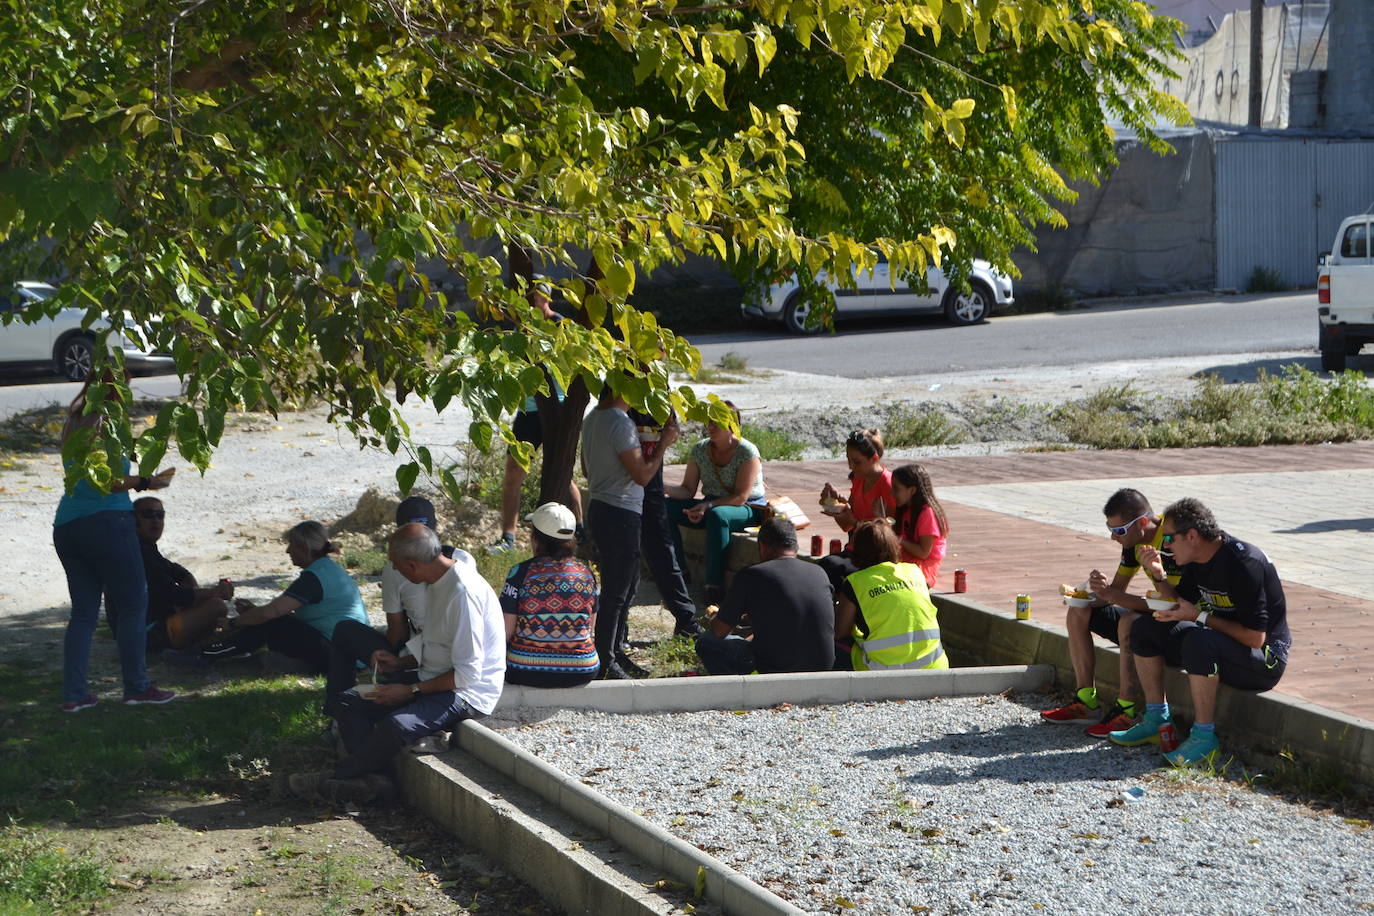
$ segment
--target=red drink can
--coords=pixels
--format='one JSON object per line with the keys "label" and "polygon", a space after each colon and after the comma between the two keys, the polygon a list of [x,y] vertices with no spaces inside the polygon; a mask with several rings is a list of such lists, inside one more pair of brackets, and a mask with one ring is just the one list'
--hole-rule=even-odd
{"label": "red drink can", "polygon": [[1161,748],[1164,753],[1168,753],[1177,749],[1179,742],[1177,732],[1172,722],[1165,722],[1159,727],[1158,732]]}
{"label": "red drink can", "polygon": [[816,534],[811,537],[810,546],[810,556],[822,556],[824,547],[824,539],[822,535]]}
{"label": "red drink can", "polygon": [[841,540],[837,538],[830,539],[829,552],[831,554],[837,554],[841,553],[843,549],[843,545]]}
{"label": "red drink can", "polygon": [[954,593],[963,593],[967,592],[967,576],[965,568],[955,569],[954,576]]}

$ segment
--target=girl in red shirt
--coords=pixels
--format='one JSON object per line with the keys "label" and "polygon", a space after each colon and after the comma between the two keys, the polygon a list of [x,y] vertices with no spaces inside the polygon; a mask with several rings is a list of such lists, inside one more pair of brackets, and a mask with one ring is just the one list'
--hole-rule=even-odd
{"label": "girl in red shirt", "polygon": [[913,463],[899,467],[891,475],[893,496],[896,504],[894,515],[900,544],[902,561],[920,565],[929,588],[934,588],[942,560],[946,554],[948,524],[945,512],[935,495],[928,472],[922,466]]}

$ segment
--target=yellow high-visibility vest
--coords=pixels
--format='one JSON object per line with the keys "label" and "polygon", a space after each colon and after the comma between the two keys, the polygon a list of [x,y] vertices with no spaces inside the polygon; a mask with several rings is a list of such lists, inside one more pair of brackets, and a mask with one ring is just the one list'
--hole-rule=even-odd
{"label": "yellow high-visibility vest", "polygon": [[854,670],[948,669],[949,663],[940,640],[936,609],[930,599],[923,573],[915,564],[885,562],[849,575],[847,580],[853,588],[869,632],[867,636],[861,638],[856,627],[852,657]]}

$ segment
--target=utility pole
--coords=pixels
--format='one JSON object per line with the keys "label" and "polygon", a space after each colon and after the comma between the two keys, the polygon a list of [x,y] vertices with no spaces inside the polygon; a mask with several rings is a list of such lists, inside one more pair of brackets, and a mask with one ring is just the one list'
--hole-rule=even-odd
{"label": "utility pole", "polygon": [[1250,62],[1249,71],[1249,108],[1248,125],[1257,128],[1261,127],[1264,92],[1264,82],[1262,69],[1263,49],[1263,24],[1264,0],[1251,0]]}

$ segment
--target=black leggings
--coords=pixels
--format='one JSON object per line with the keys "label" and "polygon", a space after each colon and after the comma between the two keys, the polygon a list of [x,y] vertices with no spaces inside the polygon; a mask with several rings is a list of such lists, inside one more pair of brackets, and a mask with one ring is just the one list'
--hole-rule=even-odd
{"label": "black leggings", "polygon": [[1142,615],[1131,628],[1131,652],[1140,657],[1164,657],[1169,664],[1180,667],[1190,675],[1217,676],[1225,684],[1238,689],[1252,691],[1267,691],[1277,684],[1285,669],[1285,662],[1269,656],[1267,649],[1252,650],[1222,633],[1199,625],[1192,621],[1158,621],[1148,615]]}
{"label": "black leggings", "polygon": [[326,673],[329,669],[329,643],[319,631],[291,615],[287,615],[256,625],[244,627],[230,637],[206,648],[202,654],[211,659],[228,657],[255,650],[263,646],[285,655],[303,660],[314,673]]}

